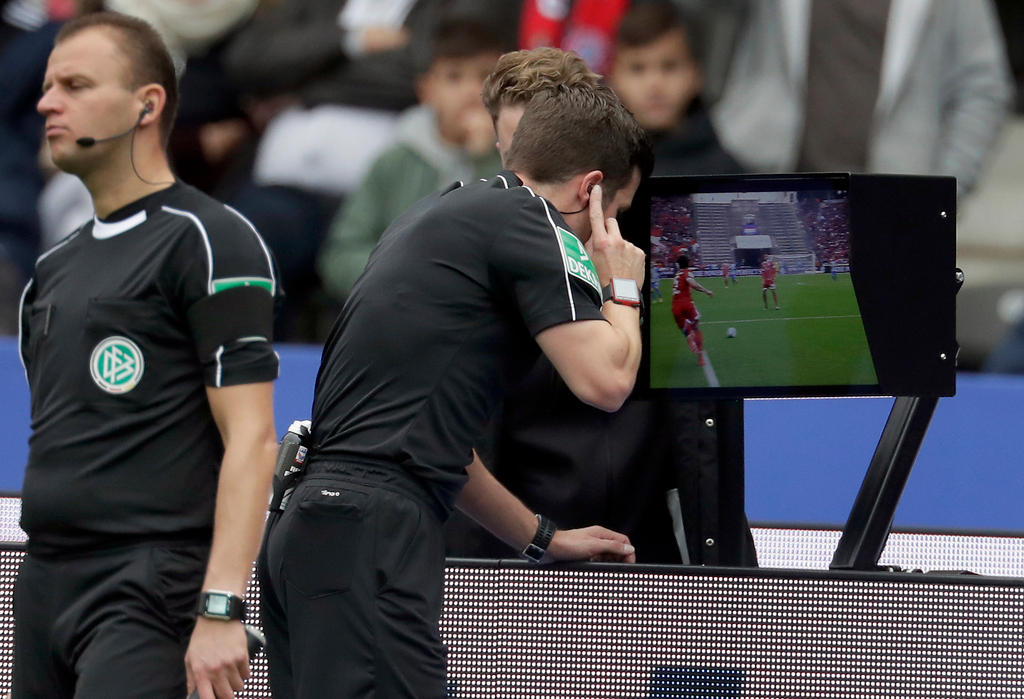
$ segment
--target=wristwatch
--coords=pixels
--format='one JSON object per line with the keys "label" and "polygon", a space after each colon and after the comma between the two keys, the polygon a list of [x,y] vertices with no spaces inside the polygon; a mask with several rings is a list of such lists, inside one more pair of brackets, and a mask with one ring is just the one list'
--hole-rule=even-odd
{"label": "wristwatch", "polygon": [[554,523],[549,519],[542,515],[539,514],[535,515],[538,520],[538,527],[533,539],[524,549],[520,554],[522,558],[534,563],[540,563],[543,558],[556,530]]}
{"label": "wristwatch", "polygon": [[602,302],[611,301],[618,304],[636,307],[641,306],[642,301],[639,289],[635,280],[631,278],[622,278],[614,277],[609,284],[603,287],[602,292]]}
{"label": "wristwatch", "polygon": [[214,590],[207,590],[200,593],[197,609],[197,614],[205,618],[225,621],[230,620],[244,620],[246,615],[246,605],[243,599],[228,591]]}

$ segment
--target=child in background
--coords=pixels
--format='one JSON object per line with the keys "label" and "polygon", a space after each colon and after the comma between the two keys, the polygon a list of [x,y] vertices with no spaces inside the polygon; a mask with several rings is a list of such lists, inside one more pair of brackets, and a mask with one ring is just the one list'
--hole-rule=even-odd
{"label": "child in background", "polygon": [[501,52],[501,45],[485,26],[465,20],[452,20],[439,26],[432,62],[416,83],[420,104],[404,112],[396,127],[396,143],[379,156],[360,185],[347,199],[332,224],[317,264],[326,289],[333,298],[343,300],[362,271],[373,248],[387,226],[417,200],[456,181],[491,176],[500,169],[500,159],[495,149],[492,122],[480,99],[483,80],[491,71]]}
{"label": "child in background", "polygon": [[721,146],[701,101],[702,75],[691,43],[695,33],[670,2],[650,2],[634,6],[625,15],[619,25],[614,59],[609,77],[610,85],[641,126],[648,130],[654,143],[655,175],[737,174],[742,169]]}

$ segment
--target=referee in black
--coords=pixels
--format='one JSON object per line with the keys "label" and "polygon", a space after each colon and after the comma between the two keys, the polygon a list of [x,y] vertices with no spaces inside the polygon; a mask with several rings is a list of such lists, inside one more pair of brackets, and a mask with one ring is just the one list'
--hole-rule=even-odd
{"label": "referee in black", "polygon": [[275,452],[271,390],[279,365],[271,344],[273,302],[278,290],[272,259],[256,231],[241,215],[174,179],[164,151],[177,104],[176,74],[165,46],[149,24],[120,15],[100,12],[69,22],[60,30],[48,62],[38,110],[45,116],[45,137],[56,166],[79,177],[90,192],[97,216],[40,257],[22,298],[20,350],[31,391],[32,434],[23,490],[21,523],[29,538],[15,591],[14,698],[182,698],[195,687],[203,699],[234,697],[248,671],[242,600],[260,536]]}
{"label": "referee in black", "polygon": [[610,90],[590,87],[555,89],[537,96],[529,105],[507,160],[508,171],[421,201],[393,223],[375,249],[329,337],[317,379],[312,416],[312,454],[305,478],[268,534],[259,560],[273,696],[277,697],[444,697],[446,660],[439,634],[444,556],[442,522],[456,505],[532,560],[595,559],[633,561],[633,548],[625,536],[599,527],[556,532],[547,518],[535,516],[492,477],[471,449],[504,390],[543,350],[579,399],[609,411],[618,408],[632,390],[640,357],[638,290],[644,276],[644,253],[621,238],[614,216],[628,207],[652,160],[647,137]]}

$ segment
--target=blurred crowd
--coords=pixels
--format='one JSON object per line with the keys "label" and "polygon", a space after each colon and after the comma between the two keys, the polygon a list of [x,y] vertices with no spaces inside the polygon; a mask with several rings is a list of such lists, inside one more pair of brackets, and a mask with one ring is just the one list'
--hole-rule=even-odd
{"label": "blurred crowd", "polygon": [[77,14],[109,9],[143,17],[161,31],[180,69],[181,105],[169,148],[177,177],[234,206],[254,222],[275,254],[287,295],[276,336],[281,341],[321,342],[378,237],[394,217],[419,198],[455,180],[494,174],[500,167],[494,122],[480,99],[482,81],[503,51],[549,45],[573,50],[618,93],[656,143],[656,175],[788,171],[867,171],[954,175],[961,196],[969,196],[1011,111],[1024,68],[1024,13],[1013,0],[5,0],[0,21],[0,332],[16,334],[18,297],[36,257],[92,216],[90,200],[79,180],[54,170],[42,146],[42,119],[35,109],[49,50],[60,23]]}

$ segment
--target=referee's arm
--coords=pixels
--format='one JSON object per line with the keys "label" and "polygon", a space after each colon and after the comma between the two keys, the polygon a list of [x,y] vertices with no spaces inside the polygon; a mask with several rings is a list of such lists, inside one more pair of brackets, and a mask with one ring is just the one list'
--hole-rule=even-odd
{"label": "referee's arm", "polygon": [[[572,392],[585,403],[610,412],[618,410],[632,392],[641,358],[640,312],[638,307],[620,305],[609,301],[602,305],[602,314],[607,323],[595,320],[565,323],[548,328],[537,334],[536,340]],[[615,277],[635,279],[638,288],[642,287],[645,276],[645,254],[622,237],[616,219],[604,215],[601,186],[593,187],[589,206],[590,232],[587,248],[603,286]]]}
{"label": "referee's arm", "polygon": [[610,412],[618,411],[632,391],[640,362],[641,348],[639,309],[606,302],[601,310],[607,321],[593,320],[565,323],[546,329],[537,335],[537,342],[572,392],[582,401],[594,407]]}
{"label": "referee's arm", "polygon": [[[271,381],[206,389],[211,410],[226,447],[219,475],[215,511],[213,540],[203,588],[229,591],[243,598],[261,537],[277,446],[273,417]],[[242,680],[248,677],[248,662],[245,636],[241,623],[212,620],[199,617],[185,658],[189,690],[198,689],[202,699],[227,699],[242,688]]]}
{"label": "referee's arm", "polygon": [[[472,463],[466,468],[469,479],[458,496],[457,507],[479,524],[518,551],[523,551],[533,538],[538,528],[538,519],[524,504],[502,485],[486,467],[474,450]],[[635,563],[635,550],[627,536],[600,526],[590,526],[571,530],[556,530],[546,551],[544,562],[575,560],[606,561]]]}

